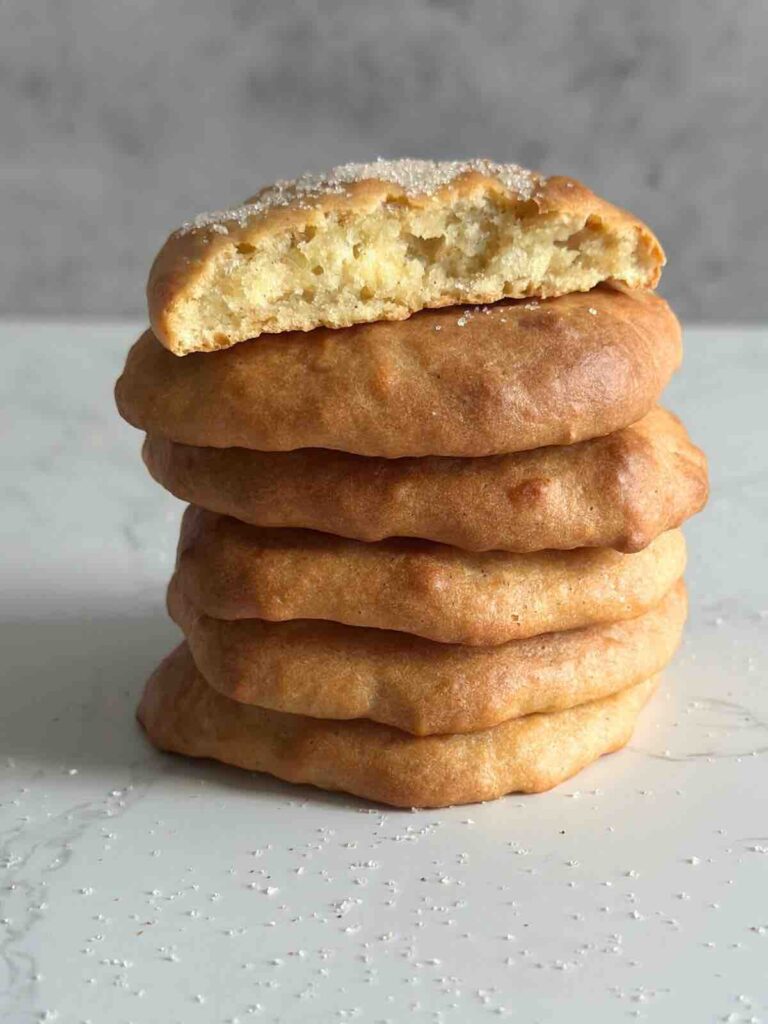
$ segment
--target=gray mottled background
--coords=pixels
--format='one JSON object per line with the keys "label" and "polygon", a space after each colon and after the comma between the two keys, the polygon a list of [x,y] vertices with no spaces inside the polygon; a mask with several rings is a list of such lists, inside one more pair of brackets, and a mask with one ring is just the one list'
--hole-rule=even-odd
{"label": "gray mottled background", "polygon": [[238,0],[0,0],[0,311],[6,314],[137,314],[143,309],[143,286],[150,260],[170,229],[193,213],[240,199],[276,177],[377,155],[455,157],[480,154],[574,175],[649,221],[667,246],[670,261],[662,289],[687,318],[743,321],[768,315],[766,170],[768,166],[768,1],[710,2],[703,0],[334,0],[258,2]]}

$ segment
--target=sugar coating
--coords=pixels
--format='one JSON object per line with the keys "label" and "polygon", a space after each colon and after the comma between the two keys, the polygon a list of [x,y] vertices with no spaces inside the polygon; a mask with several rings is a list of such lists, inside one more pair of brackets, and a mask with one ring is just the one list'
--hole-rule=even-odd
{"label": "sugar coating", "polygon": [[383,181],[399,186],[409,196],[430,196],[462,175],[473,172],[495,179],[523,200],[529,200],[544,180],[540,175],[513,163],[499,163],[483,158],[460,161],[437,161],[410,159],[388,160],[380,158],[368,163],[349,163],[335,167],[326,173],[307,173],[295,179],[279,181],[263,189],[253,200],[234,208],[201,214],[181,226],[179,233],[187,233],[208,228],[219,229],[223,222],[232,221],[244,228],[250,218],[262,215],[273,209],[290,205],[302,206],[302,199],[315,199],[324,195],[343,194],[348,185],[367,180]]}

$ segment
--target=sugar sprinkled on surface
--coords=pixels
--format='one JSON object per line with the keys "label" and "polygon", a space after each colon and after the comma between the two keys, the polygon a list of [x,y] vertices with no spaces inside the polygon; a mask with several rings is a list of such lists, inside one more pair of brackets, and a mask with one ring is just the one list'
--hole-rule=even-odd
{"label": "sugar sprinkled on surface", "polygon": [[463,174],[475,172],[496,180],[523,200],[529,200],[543,180],[538,174],[513,163],[498,163],[481,157],[464,161],[438,161],[411,159],[386,160],[379,158],[369,163],[349,163],[335,167],[326,173],[307,173],[291,180],[282,180],[263,189],[250,200],[240,206],[225,210],[201,214],[181,226],[178,233],[183,234],[198,230],[209,229],[226,234],[225,222],[232,221],[244,228],[250,218],[260,216],[274,209],[292,205],[301,207],[303,199],[313,200],[325,195],[343,195],[348,186],[366,180],[378,180],[398,186],[409,196],[431,196]]}

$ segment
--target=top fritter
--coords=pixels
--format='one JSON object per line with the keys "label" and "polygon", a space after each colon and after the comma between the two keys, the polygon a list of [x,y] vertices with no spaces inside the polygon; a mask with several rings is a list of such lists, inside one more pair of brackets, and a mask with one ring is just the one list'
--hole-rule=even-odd
{"label": "top fritter", "polygon": [[266,188],[241,207],[196,218],[171,235],[154,262],[148,284],[149,315],[155,335],[175,354],[221,349],[261,334],[403,319],[419,309],[462,303],[488,303],[507,297],[549,297],[590,289],[603,280],[617,280],[632,288],[654,288],[665,259],[659,242],[644,224],[568,177],[546,178],[517,166],[478,159],[465,162],[403,160],[343,165],[324,175],[307,175]]}

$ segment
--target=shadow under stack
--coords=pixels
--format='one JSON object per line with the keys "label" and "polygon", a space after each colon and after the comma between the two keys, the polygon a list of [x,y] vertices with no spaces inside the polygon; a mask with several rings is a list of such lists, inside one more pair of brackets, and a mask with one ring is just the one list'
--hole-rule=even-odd
{"label": "shadow under stack", "polygon": [[241,207],[197,218],[170,237],[152,268],[148,291],[151,328],[134,344],[115,392],[121,415],[146,433],[144,461],[155,480],[187,503],[167,607],[186,637],[147,682],[138,717],[157,747],[399,806],[442,806],[548,789],[626,742],[679,641],[686,615],[684,520],[702,508],[707,496],[707,464],[676,417],[656,403],[681,358],[680,324],[654,291],[665,256],[647,227],[574,181],[480,160],[445,163],[406,160],[346,166],[270,186]]}

